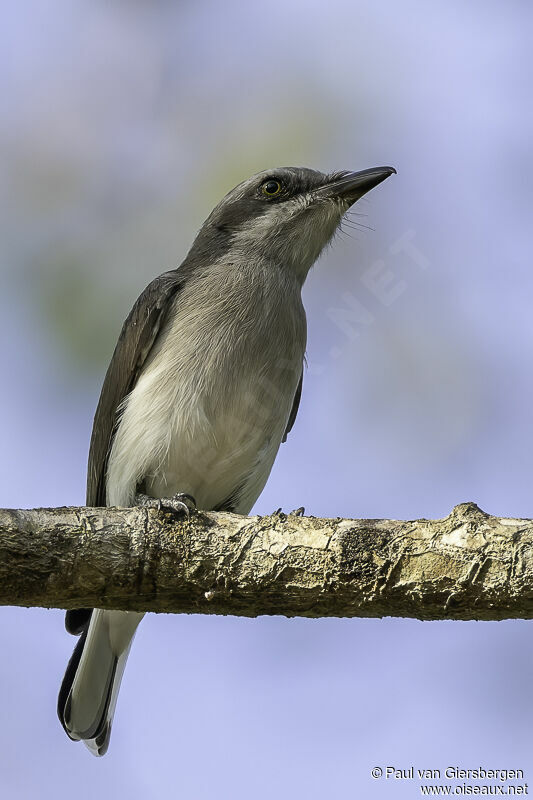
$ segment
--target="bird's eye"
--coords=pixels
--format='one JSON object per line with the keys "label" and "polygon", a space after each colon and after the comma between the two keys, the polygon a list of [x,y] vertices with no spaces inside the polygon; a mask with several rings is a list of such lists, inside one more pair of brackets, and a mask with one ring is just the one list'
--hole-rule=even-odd
{"label": "bird's eye", "polygon": [[276,196],[280,193],[282,189],[282,185],[280,181],[273,179],[268,179],[262,186],[262,192],[265,196],[270,197]]}

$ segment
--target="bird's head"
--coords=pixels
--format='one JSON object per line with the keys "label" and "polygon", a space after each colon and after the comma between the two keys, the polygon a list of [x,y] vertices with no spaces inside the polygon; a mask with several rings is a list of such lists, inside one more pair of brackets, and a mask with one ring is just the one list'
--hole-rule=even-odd
{"label": "bird's head", "polygon": [[267,170],[254,175],[231,190],[213,210],[200,231],[191,251],[198,255],[234,254],[249,261],[257,259],[273,261],[293,270],[303,283],[310,268],[337,229],[346,211],[365,194],[395,172],[394,168],[386,166],[373,168],[358,172],[337,172],[329,175],[308,168],[286,167]]}

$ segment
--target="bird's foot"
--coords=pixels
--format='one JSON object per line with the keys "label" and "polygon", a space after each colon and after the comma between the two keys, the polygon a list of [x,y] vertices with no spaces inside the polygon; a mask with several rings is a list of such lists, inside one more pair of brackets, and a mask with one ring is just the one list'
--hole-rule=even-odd
{"label": "bird's foot", "polygon": [[289,513],[289,516],[292,516],[301,517],[305,515],[305,508],[303,507],[298,507]]}
{"label": "bird's foot", "polygon": [[279,515],[288,516],[303,516],[305,513],[305,508],[303,507],[299,507],[288,513],[290,514],[286,515],[285,515],[281,507],[274,511],[272,515],[276,515],[281,516]]}
{"label": "bird's foot", "polygon": [[160,512],[171,512],[179,516],[185,516],[188,518],[191,513],[197,512],[196,500],[189,494],[179,492],[170,497],[157,499],[143,494],[137,494],[135,498],[135,504],[144,507],[156,508]]}
{"label": "bird's foot", "polygon": [[189,517],[191,513],[197,512],[197,507],[195,498],[191,495],[187,493],[178,492],[170,498],[160,501],[165,505],[169,505],[172,509]]}

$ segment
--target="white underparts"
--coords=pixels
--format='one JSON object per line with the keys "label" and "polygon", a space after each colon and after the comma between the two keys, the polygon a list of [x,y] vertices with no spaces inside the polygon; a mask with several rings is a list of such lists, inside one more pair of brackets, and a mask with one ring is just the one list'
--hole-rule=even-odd
{"label": "white underparts", "polygon": [[289,272],[269,264],[267,269],[260,265],[238,271],[222,261],[182,290],[131,394],[125,400],[109,459],[107,484],[109,505],[130,506],[139,484],[143,483],[146,493],[155,497],[167,497],[179,491],[192,494],[200,508],[212,509],[234,497],[236,510],[247,514],[265,485],[285,430],[302,367],[305,344],[305,319],[298,283]]}

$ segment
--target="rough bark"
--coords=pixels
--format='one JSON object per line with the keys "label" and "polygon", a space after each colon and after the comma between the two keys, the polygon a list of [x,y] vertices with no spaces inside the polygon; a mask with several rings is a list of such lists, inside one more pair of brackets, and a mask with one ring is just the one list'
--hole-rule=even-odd
{"label": "rough bark", "polygon": [[387,615],[433,619],[495,619],[533,617],[533,520],[488,516],[472,503],[459,504],[446,519],[417,521],[325,519],[281,514],[247,517],[223,513],[197,513],[187,520],[157,509],[69,508],[0,511],[0,604],[67,608],[90,607],[144,611],[229,614],[248,616],[266,614],[313,617],[378,617]]}

